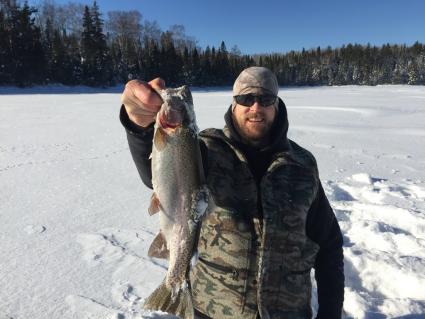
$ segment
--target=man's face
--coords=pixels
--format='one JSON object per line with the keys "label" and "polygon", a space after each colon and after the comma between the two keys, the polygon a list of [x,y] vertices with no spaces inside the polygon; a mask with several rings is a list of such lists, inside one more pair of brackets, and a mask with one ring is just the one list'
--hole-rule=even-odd
{"label": "man's face", "polygon": [[276,116],[276,107],[273,105],[266,107],[261,106],[257,100],[253,105],[249,107],[238,104],[237,103],[233,111],[233,120],[235,127],[245,143],[254,146],[261,147],[267,145],[270,141],[270,133],[272,125]]}

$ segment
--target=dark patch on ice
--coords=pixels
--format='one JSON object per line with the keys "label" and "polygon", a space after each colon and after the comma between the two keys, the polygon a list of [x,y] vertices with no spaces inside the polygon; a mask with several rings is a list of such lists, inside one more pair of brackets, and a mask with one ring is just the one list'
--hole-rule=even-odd
{"label": "dark patch on ice", "polygon": [[350,241],[349,237],[348,237],[345,235],[343,235],[343,243],[344,247],[348,247],[346,248],[353,247],[355,244],[354,243]]}
{"label": "dark patch on ice", "polygon": [[353,250],[352,252],[353,254],[358,256],[363,254],[364,253],[360,250]]}
{"label": "dark patch on ice", "polygon": [[397,317],[393,317],[393,319],[425,319],[425,302],[424,304],[424,313],[422,314],[413,314],[405,315]]}
{"label": "dark patch on ice", "polygon": [[338,220],[339,221],[346,222],[344,221],[348,221],[351,219],[347,216],[350,215],[351,211],[348,210],[334,209],[335,214]]}
{"label": "dark patch on ice", "polygon": [[389,189],[390,192],[398,192],[402,194],[402,195],[406,197],[410,197],[411,195],[407,188],[403,187],[399,185],[395,186],[390,186]]}
{"label": "dark patch on ice", "polygon": [[387,316],[381,313],[370,311],[366,311],[365,313],[365,317],[363,318],[368,319],[386,319],[387,317]]}
{"label": "dark patch on ice", "polygon": [[143,318],[150,319],[178,319],[180,318],[171,314],[167,314],[163,313],[164,314],[156,313],[152,313],[149,315],[143,315]]}
{"label": "dark patch on ice", "polygon": [[349,259],[345,258],[344,261],[344,269],[346,285],[347,287],[351,287],[357,291],[359,291],[363,290],[361,277],[360,279],[359,274],[359,273],[355,266],[353,264]]}
{"label": "dark patch on ice", "polygon": [[146,257],[142,256],[135,251],[126,246],[126,243],[122,243],[116,238],[114,234],[104,234],[100,233],[100,235],[105,241],[111,245],[120,249],[123,254],[130,255],[139,259],[143,259],[144,260],[149,261],[163,269],[167,270],[167,267],[163,265],[159,262],[155,261],[155,258]]}
{"label": "dark patch on ice", "polygon": [[384,232],[382,233],[388,232],[396,234],[402,234],[412,236],[412,234],[411,233],[400,228],[389,225],[383,222],[379,222],[377,223],[379,231],[380,232]]}
{"label": "dark patch on ice", "polygon": [[45,232],[47,228],[45,226],[39,225],[29,225],[25,227],[24,230],[28,235],[41,234]]}
{"label": "dark patch on ice", "polygon": [[[350,287],[363,297],[368,300],[374,300],[370,307],[365,313],[364,319],[382,319],[387,317],[380,312],[379,308],[384,302],[386,298],[385,296],[377,291],[372,291],[363,286],[363,282],[359,275],[359,271],[357,269],[349,259],[345,258],[344,261],[345,285],[346,287]],[[353,318],[349,314],[346,318]]]}
{"label": "dark patch on ice", "polygon": [[333,196],[336,201],[352,201],[356,200],[351,196],[351,194],[341,188],[337,185],[334,185],[332,186],[333,190]]}
{"label": "dark patch on ice", "polygon": [[385,182],[389,180],[385,178],[383,178],[375,177],[371,177],[371,180],[373,183],[378,182]]}
{"label": "dark patch on ice", "polygon": [[131,292],[135,289],[130,285],[128,285],[127,289],[127,293],[133,293]]}
{"label": "dark patch on ice", "polygon": [[102,303],[92,298],[81,295],[76,295],[79,297],[83,299],[91,301],[93,303],[101,306],[108,309],[112,309],[110,307],[105,304]]}
{"label": "dark patch on ice", "polygon": [[[127,289],[122,293],[122,298],[123,296],[124,300],[131,301],[131,299],[134,299],[134,302],[137,303],[141,298],[138,296],[134,294],[133,295],[134,290],[133,286],[129,285],[127,285]],[[134,298],[131,297],[135,296],[134,297]]]}

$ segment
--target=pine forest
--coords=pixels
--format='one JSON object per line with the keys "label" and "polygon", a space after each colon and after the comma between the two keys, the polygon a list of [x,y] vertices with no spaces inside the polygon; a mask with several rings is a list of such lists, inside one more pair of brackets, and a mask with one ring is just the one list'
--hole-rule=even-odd
{"label": "pine forest", "polygon": [[104,16],[96,2],[89,6],[71,2],[62,6],[46,0],[37,7],[29,6],[26,2],[21,4],[15,0],[0,0],[0,85],[28,86],[54,84],[106,87],[126,82],[131,79],[149,80],[161,76],[169,86],[185,84],[196,86],[229,86],[242,69],[255,65],[268,67],[275,72],[281,85],[305,86],[332,85],[425,84],[425,45],[417,42],[409,46],[405,44],[387,44],[380,46],[365,44],[347,44],[338,48],[320,47],[280,53],[262,54],[260,47],[257,55],[242,54],[237,44],[228,50],[224,42],[202,48],[197,43],[196,39],[186,34],[184,25],[173,25],[167,31],[162,30],[157,22],[144,19],[139,11],[110,11]]}

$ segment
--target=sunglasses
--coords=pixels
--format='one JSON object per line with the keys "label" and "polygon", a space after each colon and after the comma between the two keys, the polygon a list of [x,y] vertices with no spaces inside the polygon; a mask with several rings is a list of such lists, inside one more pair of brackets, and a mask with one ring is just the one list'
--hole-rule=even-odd
{"label": "sunglasses", "polygon": [[247,107],[250,107],[256,102],[263,107],[267,107],[272,105],[276,102],[277,96],[273,95],[260,95],[247,94],[243,95],[238,95],[234,96],[234,101],[235,99],[236,103]]}

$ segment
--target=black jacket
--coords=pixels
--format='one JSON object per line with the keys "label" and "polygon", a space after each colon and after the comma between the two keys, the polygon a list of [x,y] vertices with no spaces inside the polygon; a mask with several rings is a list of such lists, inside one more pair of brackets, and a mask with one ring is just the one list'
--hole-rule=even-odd
{"label": "black jacket", "polygon": [[[319,309],[317,319],[334,319],[341,318],[344,294],[343,239],[338,223],[321,184],[317,196],[310,209],[307,217],[306,228],[307,236],[318,244],[320,248],[315,264],[315,276],[317,283]],[[225,115],[226,126],[232,139],[245,154],[254,176],[258,184],[266,171],[274,153],[285,149],[288,144],[287,134],[288,128],[288,118],[285,104],[280,100],[277,117],[271,131],[272,141],[267,147],[260,149],[255,149],[243,143],[233,124],[231,116],[231,106]],[[146,128],[141,127],[130,121],[124,107],[121,107],[120,120],[126,130],[130,150],[138,171],[146,187],[152,188],[151,174],[151,163],[149,158],[152,149],[153,125]],[[206,158],[208,150],[202,140],[200,145],[202,157]],[[208,167],[204,167],[205,174],[208,175]],[[263,209],[258,206],[260,214]]]}

